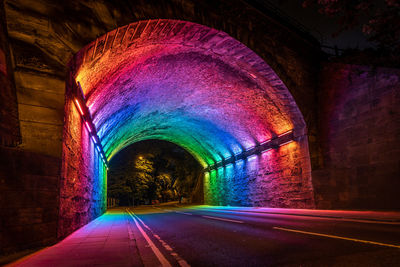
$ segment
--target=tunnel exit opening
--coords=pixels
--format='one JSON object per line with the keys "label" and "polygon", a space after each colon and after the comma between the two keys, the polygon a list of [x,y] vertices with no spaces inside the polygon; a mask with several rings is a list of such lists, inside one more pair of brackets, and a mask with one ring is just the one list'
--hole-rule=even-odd
{"label": "tunnel exit opening", "polygon": [[133,23],[110,32],[100,37],[79,51],[70,62],[66,89],[65,120],[63,139],[63,159],[60,192],[59,236],[64,236],[102,214],[106,208],[107,169],[110,160],[120,151],[134,143],[150,139],[164,140],[176,144],[190,153],[202,165],[204,198],[205,204],[216,205],[257,206],[301,208],[314,207],[313,193],[306,127],[303,117],[289,91],[270,66],[247,47],[223,32],[190,22],[171,20],[147,20]]}
{"label": "tunnel exit opening", "polygon": [[145,140],[130,145],[117,153],[111,160],[108,173],[107,194],[108,199],[115,199],[118,206],[132,206],[158,204],[170,202],[174,202],[178,204],[204,204],[203,191],[203,183],[202,179],[203,169],[199,162],[189,153],[179,146],[172,143],[160,140]]}

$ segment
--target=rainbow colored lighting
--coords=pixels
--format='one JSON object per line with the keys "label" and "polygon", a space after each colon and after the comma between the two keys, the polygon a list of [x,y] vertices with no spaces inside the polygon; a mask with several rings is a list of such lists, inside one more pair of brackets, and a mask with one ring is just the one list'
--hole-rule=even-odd
{"label": "rainbow colored lighting", "polygon": [[[90,64],[93,54],[92,50],[86,55],[80,55],[86,60],[78,67],[74,76],[81,86],[87,104],[93,117],[93,121],[106,156],[110,159],[123,148],[132,143],[148,139],[160,139],[176,143],[189,151],[204,167],[223,163],[232,156],[255,150],[262,141],[270,139],[278,133],[295,128],[288,108],[294,109],[291,105],[276,97],[270,97],[275,91],[281,93],[283,85],[274,77],[272,85],[261,72],[269,67],[260,63],[257,68],[244,64],[235,65],[236,60],[231,61],[207,50],[194,52],[192,47],[171,43],[158,45],[153,42],[148,45],[130,46],[122,53],[107,53]],[[255,54],[253,60],[260,61]]]}
{"label": "rainbow colored lighting", "polygon": [[[64,141],[68,145],[75,144],[84,162],[82,172],[96,180],[106,177],[107,161],[122,149],[136,142],[152,139],[166,140],[182,147],[192,154],[204,168],[204,191],[213,195],[206,203],[251,205],[273,199],[253,191],[262,186],[271,186],[264,191],[276,190],[290,183],[278,183],[283,176],[298,175],[299,181],[292,177],[288,180],[307,185],[309,172],[295,173],[303,169],[308,170],[307,156],[300,154],[308,151],[307,139],[302,137],[306,131],[304,119],[293,98],[283,82],[267,64],[251,50],[225,33],[193,23],[173,20],[151,20],[137,22],[108,33],[87,46],[76,55],[72,63],[70,76],[72,80],[71,99],[75,102],[82,121],[73,116],[66,117],[75,125],[66,137],[73,139]],[[298,192],[284,187],[279,199],[288,198],[287,192]],[[265,197],[263,201],[251,200],[250,196]],[[64,150],[68,157],[76,156],[70,150]],[[91,168],[99,160],[98,170]],[[294,144],[280,149],[290,141]],[[256,173],[263,168],[271,171]],[[107,185],[104,180],[100,185]]]}
{"label": "rainbow colored lighting", "polygon": [[233,155],[226,159],[219,161],[214,164],[207,166],[203,171],[208,171],[213,169],[217,169],[230,164],[234,163],[239,160],[248,159],[254,159],[256,155],[266,152],[273,149],[277,149],[282,146],[292,142],[294,142],[293,131],[294,130],[290,130],[281,134],[280,134],[275,137],[263,142],[256,146],[249,148],[243,152]]}
{"label": "rainbow colored lighting", "polygon": [[81,101],[76,98],[74,99],[74,103],[75,103],[81,116],[86,128],[87,129],[94,144],[101,158],[107,169],[108,171],[108,163],[105,156],[100,140],[97,135],[96,127],[94,125],[89,110],[86,106],[80,103],[83,102],[84,96],[80,95],[79,93],[83,92],[82,91],[80,84],[81,83],[77,83],[77,88],[79,88],[79,90],[77,94],[77,98],[79,95],[82,100]]}

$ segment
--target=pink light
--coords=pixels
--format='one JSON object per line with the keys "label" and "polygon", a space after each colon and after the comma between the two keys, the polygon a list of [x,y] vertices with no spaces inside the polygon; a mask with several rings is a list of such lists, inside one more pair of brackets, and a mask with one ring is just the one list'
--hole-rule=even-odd
{"label": "pink light", "polygon": [[283,146],[292,142],[294,141],[292,140],[285,142],[279,145],[279,146]]}
{"label": "pink light", "polygon": [[250,76],[254,78],[257,78],[255,77],[257,76],[252,73],[250,73]]}
{"label": "pink light", "polygon": [[277,136],[279,137],[292,133],[293,130],[290,130],[286,132],[279,135]]}
{"label": "pink light", "polygon": [[261,143],[261,145],[265,144],[271,141],[271,139],[269,139]]}
{"label": "pink light", "polygon": [[88,122],[86,121],[85,120],[85,124],[89,132],[92,133],[92,130]]}
{"label": "pink light", "polygon": [[265,150],[260,153],[265,153],[273,149],[271,148],[269,148]]}
{"label": "pink light", "polygon": [[78,100],[79,99],[75,99],[75,102],[81,115],[82,115],[83,117],[84,113],[80,104]]}

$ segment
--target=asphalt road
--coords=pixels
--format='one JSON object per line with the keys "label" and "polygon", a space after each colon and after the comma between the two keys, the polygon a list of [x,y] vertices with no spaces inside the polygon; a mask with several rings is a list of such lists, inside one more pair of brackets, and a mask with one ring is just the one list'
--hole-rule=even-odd
{"label": "asphalt road", "polygon": [[377,222],[351,221],[326,218],[245,212],[232,211],[210,208],[193,208],[189,207],[181,208],[173,206],[129,208],[131,218],[139,230],[134,234],[145,236],[146,247],[150,247],[161,263],[165,266],[309,266],[400,266],[400,224],[381,223]]}

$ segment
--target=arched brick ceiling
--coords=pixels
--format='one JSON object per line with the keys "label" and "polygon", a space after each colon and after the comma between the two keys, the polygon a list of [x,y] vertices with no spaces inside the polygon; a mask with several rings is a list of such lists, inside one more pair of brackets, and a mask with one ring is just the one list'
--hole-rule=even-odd
{"label": "arched brick ceiling", "polygon": [[173,20],[151,20],[138,22],[122,27],[99,38],[80,51],[72,62],[71,67],[75,78],[81,85],[106,155],[110,158],[124,147],[132,143],[147,139],[161,139],[173,142],[187,149],[205,166],[247,149],[270,138],[295,128],[303,129],[305,125],[303,118],[287,88],[267,64],[249,49],[223,32],[193,23]]}

